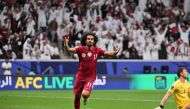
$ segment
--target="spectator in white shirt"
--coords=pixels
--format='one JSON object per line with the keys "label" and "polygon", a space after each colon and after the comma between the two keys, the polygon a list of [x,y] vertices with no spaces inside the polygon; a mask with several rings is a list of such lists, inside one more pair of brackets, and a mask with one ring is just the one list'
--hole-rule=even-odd
{"label": "spectator in white shirt", "polygon": [[29,37],[25,42],[23,48],[23,59],[31,59],[31,55],[32,47],[30,41],[31,43],[31,39]]}
{"label": "spectator in white shirt", "polygon": [[51,55],[51,59],[60,59],[59,51],[57,45],[54,43],[52,43],[51,46],[51,51],[50,49]]}
{"label": "spectator in white shirt", "polygon": [[107,44],[107,40],[105,35],[98,35],[99,37],[99,41],[97,42],[97,46],[104,49],[105,51],[107,49],[106,44]]}
{"label": "spectator in white shirt", "polygon": [[38,7],[37,14],[38,12],[38,30],[40,30],[42,28],[46,27],[47,25],[46,26],[47,21],[46,17],[46,13],[43,6],[39,6],[41,7]]}
{"label": "spectator in white shirt", "polygon": [[154,41],[151,48],[151,58],[154,60],[158,60],[159,58],[158,54],[159,46],[156,41]]}
{"label": "spectator in white shirt", "polygon": [[12,64],[9,60],[8,57],[6,57],[4,62],[2,62],[2,65],[3,75],[11,75],[11,72]]}
{"label": "spectator in white shirt", "polygon": [[143,55],[143,60],[151,60],[151,46],[147,41],[145,44]]}
{"label": "spectator in white shirt", "polygon": [[56,20],[58,24],[59,27],[62,23],[63,17],[63,9],[61,5],[59,5],[56,10]]}
{"label": "spectator in white shirt", "polygon": [[33,49],[32,47],[31,55],[31,59],[34,59],[35,60],[40,58],[40,49],[37,43],[35,43]]}
{"label": "spectator in white shirt", "polygon": [[154,30],[156,34],[155,38],[158,44],[160,45],[162,42],[163,41],[165,40],[165,36],[168,29],[168,26],[165,27],[164,32],[161,27],[160,25],[157,29],[155,26]]}
{"label": "spectator in white shirt", "polygon": [[116,39],[114,42],[114,48],[121,48],[121,50],[117,53],[116,57],[118,58],[122,53],[123,49],[122,51],[123,45],[122,40],[120,39]]}
{"label": "spectator in white shirt", "polygon": [[167,43],[167,56],[168,58],[166,59],[170,60],[174,60],[175,56],[173,44],[169,43],[168,45]]}
{"label": "spectator in white shirt", "polygon": [[36,75],[33,68],[31,68],[29,74],[27,75],[31,76],[35,76]]}
{"label": "spectator in white shirt", "polygon": [[70,12],[68,8],[64,8],[64,17],[63,17],[66,22],[70,22],[71,15],[73,12],[73,8]]}
{"label": "spectator in white shirt", "polygon": [[183,41],[189,45],[189,41],[188,37],[190,30],[190,25],[189,27],[185,26],[188,28],[183,27],[183,29],[180,24],[178,24],[178,28],[180,33],[180,37]]}
{"label": "spectator in white shirt", "polygon": [[114,48],[115,44],[113,38],[112,39],[112,34],[109,32],[108,31],[107,38],[107,51],[114,51]]}
{"label": "spectator in white shirt", "polygon": [[26,35],[30,35],[35,36],[35,32],[34,25],[35,27],[35,22],[32,17],[33,16],[29,16],[27,20],[27,26]]}
{"label": "spectator in white shirt", "polygon": [[40,47],[41,55],[40,54],[40,59],[45,60],[50,60],[51,58],[51,51],[49,50],[51,50],[50,46],[47,41],[43,41],[43,42]]}

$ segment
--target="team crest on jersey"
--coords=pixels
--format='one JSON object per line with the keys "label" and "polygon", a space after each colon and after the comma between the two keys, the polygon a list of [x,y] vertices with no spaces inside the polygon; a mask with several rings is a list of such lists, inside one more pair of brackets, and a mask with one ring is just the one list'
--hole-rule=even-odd
{"label": "team crest on jersey", "polygon": [[91,57],[92,55],[92,53],[90,52],[86,54],[88,55],[86,56]]}
{"label": "team crest on jersey", "polygon": [[85,58],[86,56],[86,54],[84,53],[82,53],[82,57]]}

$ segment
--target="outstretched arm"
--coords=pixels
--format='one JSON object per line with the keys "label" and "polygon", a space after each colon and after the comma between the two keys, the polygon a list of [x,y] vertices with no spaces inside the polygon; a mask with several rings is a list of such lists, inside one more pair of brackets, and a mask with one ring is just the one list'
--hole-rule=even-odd
{"label": "outstretched arm", "polygon": [[105,51],[104,55],[111,56],[115,56],[120,50],[120,48],[115,48],[115,50],[113,51]]}
{"label": "outstretched arm", "polygon": [[160,104],[161,105],[156,108],[153,109],[164,109],[164,106],[168,99],[171,95],[171,93],[169,92],[167,92],[162,99],[160,103]]}
{"label": "outstretched arm", "polygon": [[187,32],[189,32],[190,30],[190,24],[188,28],[186,31]]}
{"label": "outstretched arm", "polygon": [[70,48],[68,44],[69,40],[69,37],[65,37],[64,40],[64,47],[66,51],[71,52],[76,52],[76,48]]}
{"label": "outstretched arm", "polygon": [[178,28],[180,33],[183,32],[180,24],[178,22]]}

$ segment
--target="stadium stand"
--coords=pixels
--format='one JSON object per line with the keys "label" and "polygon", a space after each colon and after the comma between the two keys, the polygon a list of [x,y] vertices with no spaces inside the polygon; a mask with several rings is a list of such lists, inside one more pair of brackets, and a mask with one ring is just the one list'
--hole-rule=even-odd
{"label": "stadium stand", "polygon": [[189,28],[190,20],[190,5],[189,0],[115,0],[21,0],[0,0],[0,58],[3,59],[4,55],[8,55],[12,60],[17,59],[34,60],[39,59],[43,60],[60,59],[68,59],[77,58],[76,55],[66,53],[63,48],[63,37],[69,36],[71,41],[69,45],[75,46],[80,40],[84,33],[89,32],[95,32],[99,38],[98,46],[106,50],[111,51],[117,46],[123,48],[115,58],[116,59],[123,59],[158,60],[162,59],[167,60],[190,60],[190,45],[189,47],[190,40],[189,36],[190,26]]}

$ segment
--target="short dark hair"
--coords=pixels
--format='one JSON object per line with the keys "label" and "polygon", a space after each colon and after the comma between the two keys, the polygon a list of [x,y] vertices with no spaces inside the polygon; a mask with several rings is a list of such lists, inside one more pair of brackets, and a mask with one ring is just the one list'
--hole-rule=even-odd
{"label": "short dark hair", "polygon": [[98,41],[98,38],[95,33],[85,33],[85,35],[81,38],[81,42],[82,46],[86,46],[86,44],[87,36],[90,35],[94,37],[94,47]]}
{"label": "short dark hair", "polygon": [[187,69],[184,67],[179,67],[177,71],[177,75],[179,79],[180,75],[180,73],[182,73],[184,69]]}

